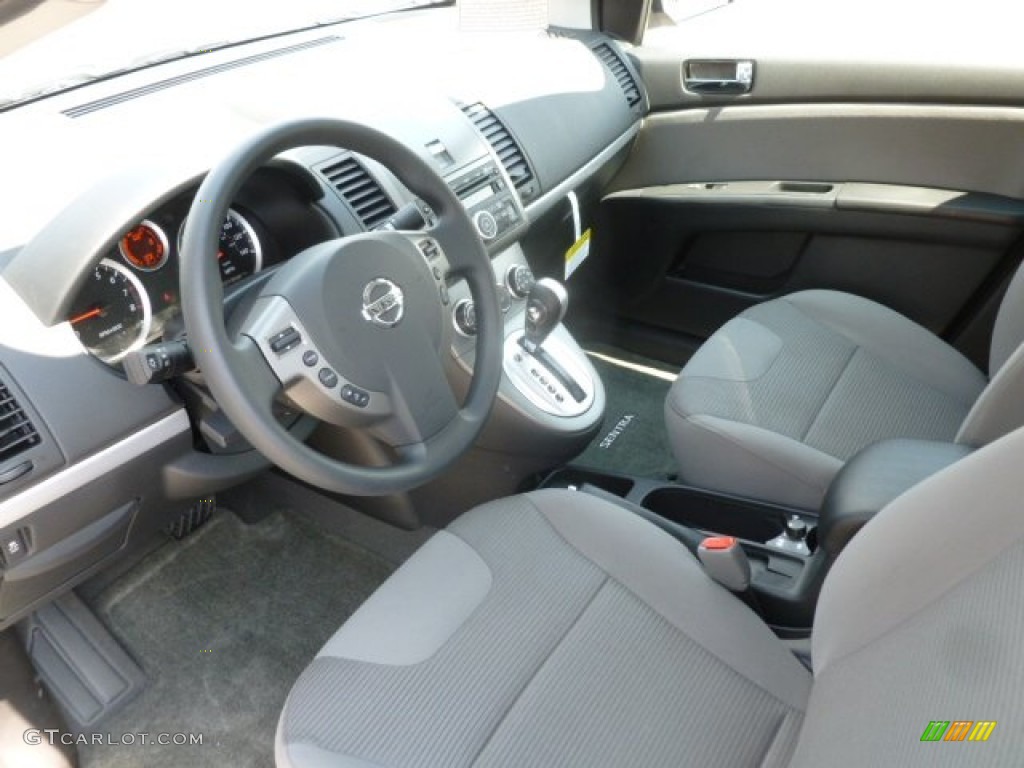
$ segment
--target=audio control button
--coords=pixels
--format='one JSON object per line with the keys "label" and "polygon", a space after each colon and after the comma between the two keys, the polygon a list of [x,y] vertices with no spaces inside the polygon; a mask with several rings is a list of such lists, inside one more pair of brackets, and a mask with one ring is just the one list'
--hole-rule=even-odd
{"label": "audio control button", "polygon": [[454,323],[457,330],[465,336],[474,336],[477,332],[477,323],[474,304],[471,300],[462,299],[456,305],[454,309]]}
{"label": "audio control button", "polygon": [[516,298],[521,299],[527,297],[536,281],[535,277],[529,267],[524,264],[516,264],[509,267],[505,275],[505,282],[509,293]]}
{"label": "audio control button", "polygon": [[499,231],[498,223],[493,214],[487,210],[477,211],[473,218],[473,221],[479,235],[485,240],[492,240],[498,235]]}

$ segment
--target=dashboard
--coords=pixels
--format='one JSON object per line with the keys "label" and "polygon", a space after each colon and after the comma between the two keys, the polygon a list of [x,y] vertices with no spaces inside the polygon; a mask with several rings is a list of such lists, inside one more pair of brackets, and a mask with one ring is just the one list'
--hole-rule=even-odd
{"label": "dashboard", "polygon": [[[193,376],[193,400],[177,386],[135,386],[124,377],[125,357],[154,343],[186,337],[178,281],[182,239],[201,181],[217,160],[262,126],[297,116],[327,116],[366,123],[397,138],[434,166],[462,202],[492,258],[497,284],[536,259],[529,237],[566,218],[570,198],[579,224],[576,196],[624,162],[648,104],[627,52],[609,38],[584,30],[487,37],[459,34],[455,8],[372,18],[258,42],[166,64],[79,88],[0,114],[4,176],[0,186],[0,389],[17,410],[16,445],[0,428],[0,542],[19,541],[26,560],[0,556],[0,629],[67,585],[86,577],[134,539],[163,524],[170,511],[266,470],[268,462],[245,445],[235,445],[201,386],[201,371]],[[228,307],[281,266],[319,243],[381,228],[428,229],[432,214],[385,167],[340,147],[310,146],[283,153],[253,173],[231,204],[215,253]],[[456,329],[469,292],[458,280],[441,280],[441,298]],[[453,359],[472,360],[472,332],[454,334]],[[573,233],[555,248],[559,266]],[[421,41],[431,40],[431,57],[420,57]],[[502,309],[522,312],[521,296]],[[46,152],[17,152],[19,146],[42,147]],[[410,88],[410,66],[418,71]]]}
{"label": "dashboard", "polygon": [[[185,333],[181,317],[178,265],[189,211],[195,203],[196,189],[189,189],[131,224],[93,266],[73,300],[67,319],[84,348],[101,361],[116,366],[127,354],[155,341],[178,337]],[[233,201],[221,230],[219,248],[209,256],[216,259],[224,288],[229,291],[248,279],[312,245],[337,236],[337,229],[317,210],[287,174],[270,169],[261,169],[246,183],[237,200]]]}

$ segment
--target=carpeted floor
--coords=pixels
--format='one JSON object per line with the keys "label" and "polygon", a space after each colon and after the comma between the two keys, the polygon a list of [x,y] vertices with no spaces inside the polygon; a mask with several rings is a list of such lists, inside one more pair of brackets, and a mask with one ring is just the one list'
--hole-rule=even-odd
{"label": "carpeted floor", "polygon": [[342,538],[327,534],[300,520],[277,513],[250,527],[222,509],[205,527],[184,541],[169,544],[109,587],[93,601],[93,607],[150,677],[140,697],[96,728],[105,733],[202,733],[202,746],[79,746],[82,768],[125,768],[139,766],[273,767],[273,739],[279,713],[292,683],[331,634],[391,572],[395,566]]}
{"label": "carpeted floor", "polygon": [[663,412],[664,400],[676,373],[663,364],[607,347],[593,347],[588,349],[591,361],[604,382],[607,398],[605,417],[597,436],[573,464],[599,470],[657,478],[664,478],[677,471],[668,443]]}

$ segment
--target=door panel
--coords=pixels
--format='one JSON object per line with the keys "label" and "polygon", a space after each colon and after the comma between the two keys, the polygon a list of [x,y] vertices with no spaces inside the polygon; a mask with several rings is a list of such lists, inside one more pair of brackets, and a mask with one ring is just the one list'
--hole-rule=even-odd
{"label": "door panel", "polygon": [[1024,198],[1024,108],[866,104],[786,104],[759,106],[696,107],[649,115],[630,157],[610,191],[684,182],[787,179],[792,180],[846,182],[859,181],[931,188],[965,190]]}
{"label": "door panel", "polygon": [[[991,196],[951,193],[900,187],[877,190],[874,200],[863,185],[856,185],[852,205],[844,205],[845,185],[826,185],[828,192],[793,192],[791,183],[702,183],[611,194],[603,201],[598,243],[600,254],[613,254],[603,277],[606,285],[616,286],[616,307],[621,318],[682,335],[698,342],[740,311],[756,303],[800,289],[823,288],[849,291],[888,305],[940,335],[957,329],[965,310],[982,306],[991,289],[990,276],[997,272],[1024,219],[1024,203]],[[911,214],[915,202],[932,197],[946,202]]]}
{"label": "door panel", "polygon": [[[886,304],[955,344],[982,369],[987,369],[988,342],[999,298],[1021,255],[1015,248],[1024,227],[1024,109],[1007,105],[1006,83],[984,68],[954,67],[958,74],[942,81],[927,62],[887,63],[882,80],[871,80],[879,62],[800,60],[800,77],[792,59],[741,50],[733,41],[716,53],[714,39],[689,36],[690,50],[642,46],[634,50],[655,111],[647,118],[631,154],[602,201],[594,247],[595,265],[588,286],[614,314],[615,335],[623,345],[678,363],[725,321],[753,304],[797,290],[820,287],[848,291]],[[755,60],[754,86],[750,94],[694,94],[681,85],[686,60],[724,56]],[[962,104],[969,85],[979,103]],[[948,104],[941,103],[943,81],[948,87]],[[907,103],[889,103],[901,94]]]}

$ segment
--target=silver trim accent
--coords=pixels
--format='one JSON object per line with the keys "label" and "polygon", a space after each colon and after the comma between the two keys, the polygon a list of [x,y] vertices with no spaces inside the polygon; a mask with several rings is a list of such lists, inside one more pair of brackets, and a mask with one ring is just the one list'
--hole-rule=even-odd
{"label": "silver trim accent", "polygon": [[463,338],[472,339],[476,339],[476,332],[468,333],[461,328],[458,320],[459,314],[459,308],[466,306],[474,306],[473,300],[464,298],[459,300],[453,305],[451,314],[453,327],[457,333]]}
{"label": "silver trim accent", "polygon": [[549,191],[545,193],[525,207],[526,214],[532,218],[545,212],[595,172],[631,141],[640,132],[641,122],[637,121],[617,139],[579,169]]}
{"label": "silver trim accent", "polygon": [[498,222],[490,211],[486,210],[479,210],[473,216],[473,224],[479,236],[486,242],[493,240],[498,234]]}
{"label": "silver trim accent", "polygon": [[[392,328],[398,325],[404,317],[404,293],[398,285],[389,279],[382,277],[378,277],[369,281],[363,289],[361,315],[367,322],[385,328]],[[375,297],[374,292],[380,288],[385,288],[384,292]],[[393,313],[393,317],[386,316]]]}
{"label": "silver trim accent", "polygon": [[520,290],[518,281],[516,276],[525,272],[529,272],[529,280],[531,287],[536,280],[529,266],[524,263],[512,263],[505,271],[505,286],[514,299],[523,300],[529,295],[529,289],[524,291]]}
{"label": "silver trim accent", "polygon": [[[368,423],[391,414],[392,403],[387,394],[361,388],[371,397],[364,407],[356,407],[341,398],[340,393],[345,385],[357,386],[336,369],[317,346],[288,301],[282,296],[263,296],[256,301],[241,333],[250,337],[258,346],[269,366],[284,388],[286,394],[302,411],[335,424],[342,415],[347,424]],[[300,333],[301,343],[279,355],[271,350],[269,338],[290,326]],[[325,387],[318,376],[320,368],[331,368],[339,382],[332,388]],[[315,351],[320,359],[313,367],[305,365],[302,358],[307,351]]]}
{"label": "silver trim accent", "polygon": [[123,245],[123,242],[128,233],[126,232],[118,241],[118,250],[121,256],[129,266],[139,271],[146,273],[158,270],[166,264],[169,259],[170,253],[169,241],[165,232],[160,226],[148,219],[144,219],[127,232],[130,232],[141,227],[147,227],[153,231],[161,242],[163,249],[163,255],[161,260],[155,267],[143,267],[136,264],[126,255]]}
{"label": "silver trim accent", "polygon": [[254,265],[253,274],[260,272],[262,269],[262,244],[257,235],[254,229],[246,218],[235,209],[229,207],[226,218],[233,218],[242,228],[249,237],[253,245],[254,251]]}
{"label": "silver trim accent", "polygon": [[[229,208],[225,216],[225,221],[232,219],[241,227],[252,243],[254,254],[254,262],[253,275],[261,271],[263,258],[262,249],[262,244],[248,220],[234,208]],[[180,258],[184,230],[187,220],[187,216],[182,221],[178,229],[177,244],[177,251]]]}
{"label": "silver trim accent", "polygon": [[143,347],[148,340],[152,325],[153,316],[151,302],[147,290],[137,275],[124,265],[108,257],[100,261],[94,269],[104,266],[121,274],[134,286],[139,295],[142,306],[143,316],[138,337],[127,347],[110,356],[101,355],[81,342],[83,348],[90,354],[108,364],[114,364],[123,359],[127,354]]}
{"label": "silver trim accent", "polygon": [[[685,60],[682,69],[682,77],[684,88],[693,93],[735,94],[750,92],[753,86],[755,65],[754,61],[748,59],[736,60],[701,60]],[[732,77],[703,77],[694,73],[701,67],[718,69],[733,66]]]}
{"label": "silver trim accent", "polygon": [[503,369],[508,379],[521,394],[539,410],[555,416],[569,418],[582,415],[591,408],[595,400],[596,386],[585,367],[563,340],[553,335],[545,341],[544,349],[582,388],[585,396],[582,402],[576,402],[555,377],[548,379],[550,372],[519,344],[523,334],[521,329],[513,329],[506,337],[504,344]]}
{"label": "silver trim accent", "polygon": [[184,410],[180,409],[132,434],[120,441],[84,459],[29,487],[0,503],[0,529],[15,524],[42,508],[78,490],[89,483],[101,478],[110,472],[190,429],[189,419]]}

